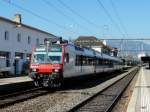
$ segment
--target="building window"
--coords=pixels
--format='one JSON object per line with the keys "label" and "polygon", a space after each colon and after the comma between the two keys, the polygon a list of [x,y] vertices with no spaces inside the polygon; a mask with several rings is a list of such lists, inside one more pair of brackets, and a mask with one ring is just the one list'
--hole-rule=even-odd
{"label": "building window", "polygon": [[4,38],[4,40],[9,40],[9,32],[7,31],[5,31]]}
{"label": "building window", "polygon": [[20,42],[21,42],[21,34],[19,32],[17,35],[17,41]]}
{"label": "building window", "polygon": [[37,38],[36,41],[36,45],[39,45],[39,38]]}
{"label": "building window", "polygon": [[23,59],[23,53],[17,52],[15,52],[15,59]]}
{"label": "building window", "polygon": [[28,36],[28,44],[32,43],[31,42],[31,38],[32,37]]}

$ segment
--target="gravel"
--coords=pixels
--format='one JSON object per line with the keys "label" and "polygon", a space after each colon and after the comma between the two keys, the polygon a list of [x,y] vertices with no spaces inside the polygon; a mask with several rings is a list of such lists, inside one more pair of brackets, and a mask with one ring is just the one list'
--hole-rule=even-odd
{"label": "gravel", "polygon": [[62,111],[62,112],[66,111],[72,107],[80,101],[84,100],[88,96],[90,95],[86,93],[87,94],[80,92],[75,92],[74,94],[73,90],[70,94],[70,92],[59,93],[58,91],[58,93],[50,94],[38,97],[31,100],[28,100],[11,106],[1,109],[0,112],[46,112],[44,111],[51,112],[58,112]]}

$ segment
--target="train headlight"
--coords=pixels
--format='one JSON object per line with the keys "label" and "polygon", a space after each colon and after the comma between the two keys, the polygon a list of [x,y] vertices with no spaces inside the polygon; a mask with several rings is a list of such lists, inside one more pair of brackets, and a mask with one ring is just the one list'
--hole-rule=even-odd
{"label": "train headlight", "polygon": [[36,69],[34,68],[31,70],[34,72],[36,72]]}
{"label": "train headlight", "polygon": [[57,69],[53,70],[56,72],[59,72],[59,70]]}

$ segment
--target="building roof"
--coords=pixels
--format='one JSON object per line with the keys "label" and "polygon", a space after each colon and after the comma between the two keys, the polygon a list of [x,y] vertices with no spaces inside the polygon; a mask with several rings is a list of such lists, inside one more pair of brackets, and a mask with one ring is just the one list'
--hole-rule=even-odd
{"label": "building roof", "polygon": [[73,42],[77,45],[81,45],[85,47],[90,46],[104,46],[103,42],[97,39],[96,37],[92,36],[80,36]]}
{"label": "building roof", "polygon": [[110,51],[117,51],[117,48],[114,48],[108,45],[104,45],[102,41],[93,36],[80,36],[73,42],[77,45],[80,45],[84,47],[97,46],[101,46],[105,49],[109,50]]}
{"label": "building roof", "polygon": [[85,40],[91,40],[89,41],[97,40],[97,38],[93,36],[79,36],[76,40],[84,41]]}
{"label": "building roof", "polygon": [[56,37],[58,37],[54,35],[45,31],[39,29],[28,25],[22,24],[23,23],[20,24],[14,21],[0,16],[0,20],[2,20],[16,25],[20,25],[27,28],[34,30],[39,32],[44,33],[51,36]]}
{"label": "building roof", "polygon": [[114,50],[113,47],[109,46],[110,45],[106,45],[103,47],[109,50]]}

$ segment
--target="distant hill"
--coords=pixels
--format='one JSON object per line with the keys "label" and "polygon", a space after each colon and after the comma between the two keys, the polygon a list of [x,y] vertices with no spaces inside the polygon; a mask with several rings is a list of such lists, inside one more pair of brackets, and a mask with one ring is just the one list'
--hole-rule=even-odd
{"label": "distant hill", "polygon": [[[122,45],[122,51],[123,49],[124,53],[133,54],[131,55],[136,55],[142,52],[140,51],[143,49],[143,50],[146,54],[150,54],[150,42],[148,41],[142,41],[144,42],[140,41],[131,41],[133,40],[129,41],[131,40],[121,42],[123,41],[120,40],[107,40],[107,44],[112,46],[113,47],[117,47],[115,48],[121,49],[121,43]],[[143,48],[142,47],[143,45]]]}

